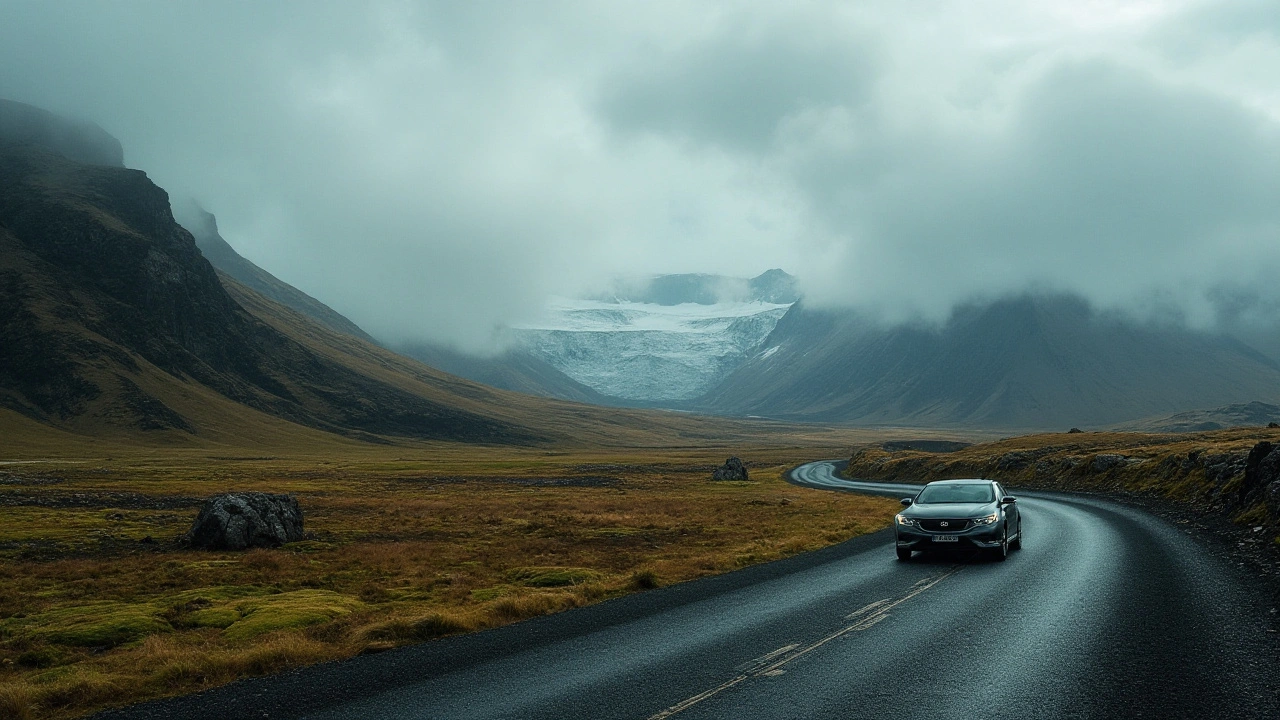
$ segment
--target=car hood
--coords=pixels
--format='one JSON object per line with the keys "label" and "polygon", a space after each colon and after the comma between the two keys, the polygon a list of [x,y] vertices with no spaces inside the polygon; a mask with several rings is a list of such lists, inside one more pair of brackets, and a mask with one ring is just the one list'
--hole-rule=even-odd
{"label": "car hood", "polygon": [[997,503],[992,502],[988,503],[944,503],[914,504],[902,511],[905,516],[916,518],[970,518],[988,515],[996,511]]}

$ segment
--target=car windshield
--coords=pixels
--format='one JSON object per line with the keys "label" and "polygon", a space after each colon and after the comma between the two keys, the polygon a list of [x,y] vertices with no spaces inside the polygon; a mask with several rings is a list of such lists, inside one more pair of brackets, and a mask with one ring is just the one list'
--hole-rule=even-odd
{"label": "car windshield", "polygon": [[990,483],[971,483],[969,484],[932,484],[925,487],[918,496],[916,503],[989,503],[994,501],[994,494]]}

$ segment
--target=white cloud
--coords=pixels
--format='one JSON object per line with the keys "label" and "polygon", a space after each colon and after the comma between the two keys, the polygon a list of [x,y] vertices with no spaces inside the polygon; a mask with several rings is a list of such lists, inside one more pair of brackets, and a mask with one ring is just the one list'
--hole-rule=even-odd
{"label": "white cloud", "polygon": [[816,301],[877,307],[890,316],[942,313],[967,297],[1040,287],[1075,291],[1108,305],[1175,307],[1188,316],[1210,318],[1242,303],[1274,308],[1280,253],[1276,128],[1280,120],[1280,15],[1268,1],[1021,3],[1015,1],[911,3],[414,3],[332,4],[8,3],[0,9],[0,95],[95,119],[125,143],[127,161],[175,192],[190,192],[218,215],[223,234],[247,256],[386,338],[445,339],[475,349],[490,343],[494,328],[536,314],[546,298],[628,273],[696,271],[749,275],[778,265],[802,276]]}

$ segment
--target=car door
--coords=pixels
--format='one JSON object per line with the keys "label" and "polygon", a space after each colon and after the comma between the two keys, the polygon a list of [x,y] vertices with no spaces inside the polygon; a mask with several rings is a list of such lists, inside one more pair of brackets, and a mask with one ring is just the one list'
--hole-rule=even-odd
{"label": "car door", "polygon": [[[1002,505],[1005,513],[1006,527],[1011,538],[1016,535],[1021,531],[1020,511],[1016,503],[1011,503],[1006,505]],[[1008,495],[1007,490],[1000,483],[995,483],[996,490],[998,494],[998,499],[1002,499]]]}

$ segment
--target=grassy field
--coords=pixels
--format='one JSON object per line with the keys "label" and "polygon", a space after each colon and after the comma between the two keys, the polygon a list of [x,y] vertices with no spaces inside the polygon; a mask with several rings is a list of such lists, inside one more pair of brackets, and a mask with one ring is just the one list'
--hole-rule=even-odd
{"label": "grassy field", "polygon": [[[231,680],[499,625],[819,548],[888,525],[896,502],[803,489],[784,483],[781,472],[802,461],[843,455],[872,436],[852,432],[782,438],[773,446],[652,451],[515,449],[446,445],[393,448],[345,441],[296,454],[248,453],[228,448],[140,448],[65,437],[53,443],[16,436],[0,469],[0,717],[75,717],[106,706],[205,689]],[[177,544],[206,496],[229,490],[288,492],[299,497],[306,519],[306,539],[277,550],[217,553],[187,550]],[[740,455],[751,465],[751,482],[712,482],[711,469],[730,454]]]}

